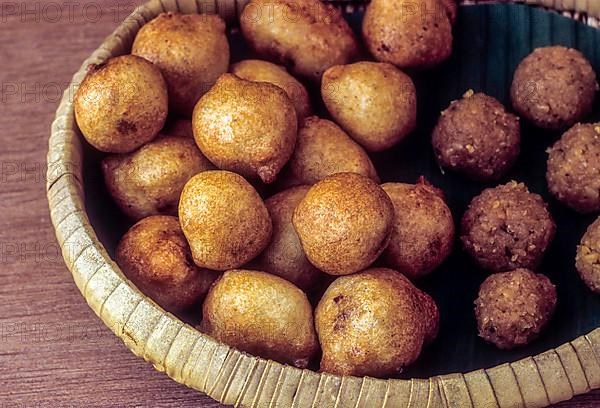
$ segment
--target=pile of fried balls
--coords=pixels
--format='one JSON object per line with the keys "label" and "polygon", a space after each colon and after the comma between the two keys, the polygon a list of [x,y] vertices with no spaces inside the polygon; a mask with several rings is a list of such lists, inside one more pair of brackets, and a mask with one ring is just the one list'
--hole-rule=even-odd
{"label": "pile of fried balls", "polygon": [[[130,53],[90,67],[74,98],[76,122],[88,143],[106,155],[101,165],[108,191],[123,213],[135,222],[119,243],[114,257],[127,278],[168,312],[201,314],[200,331],[247,353],[304,368],[321,356],[320,371],[342,375],[390,377],[415,361],[439,331],[439,310],[434,300],[413,284],[439,267],[454,249],[455,221],[442,192],[422,177],[413,184],[393,182],[382,184],[368,153],[390,149],[414,131],[417,121],[417,95],[410,73],[440,64],[451,55],[456,8],[454,0],[422,0],[423,12],[404,13],[406,0],[372,0],[365,11],[362,29],[364,49],[339,10],[318,0],[251,0],[240,15],[239,27],[255,58],[231,64],[226,24],[219,16],[163,13],[139,29]],[[505,176],[520,154],[520,117],[538,128],[567,131],[548,152],[547,180],[550,192],[563,204],[580,213],[600,212],[600,124],[579,123],[591,112],[598,83],[589,61],[577,50],[554,46],[536,49],[517,67],[511,89],[513,114],[493,97],[469,90],[442,112],[432,135],[432,150],[441,168],[487,184]],[[459,226],[462,249],[490,274],[481,286],[474,309],[480,337],[504,350],[534,341],[550,320],[557,303],[556,288],[547,277],[536,272],[555,234],[556,226],[544,200],[517,181],[484,190],[472,200]],[[600,219],[590,226],[577,251],[576,267],[586,285],[600,293]],[[314,98],[321,98],[329,114],[328,119],[313,115]],[[268,184],[277,193],[267,198],[258,193]],[[309,95],[306,84],[320,86],[320,95]],[[312,304],[307,293],[318,293]]]}

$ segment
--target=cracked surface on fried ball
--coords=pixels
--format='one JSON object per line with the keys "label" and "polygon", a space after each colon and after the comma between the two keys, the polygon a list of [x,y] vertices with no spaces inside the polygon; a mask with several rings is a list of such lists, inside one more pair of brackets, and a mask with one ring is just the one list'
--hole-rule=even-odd
{"label": "cracked surface on fried ball", "polygon": [[484,281],[480,288],[478,297],[475,302],[475,311],[480,337],[502,349],[509,349],[527,344],[536,338],[546,325],[552,316],[556,307],[557,299],[556,289],[549,279],[541,274],[536,274],[526,269],[518,269],[508,272],[493,274]]}
{"label": "cracked surface on fried ball", "polygon": [[598,86],[596,75],[589,61],[577,50],[559,46],[550,46],[536,49],[520,63],[515,72],[511,88],[511,97],[513,106],[520,116],[525,117],[538,127],[550,129],[559,129],[571,126],[591,112],[593,103]]}
{"label": "cracked surface on fried ball", "polygon": [[576,260],[576,267],[581,278],[590,289],[596,293],[600,293],[600,218],[589,226],[581,240],[580,244],[577,249]]}
{"label": "cracked surface on fried ball", "polygon": [[512,181],[507,184],[485,190],[478,196],[473,199],[468,209],[463,216],[461,238],[465,250],[485,269],[493,271],[505,271],[521,268],[536,269],[555,234],[556,226],[541,196],[530,192],[524,184]]}
{"label": "cracked surface on fried ball", "polygon": [[578,124],[566,132],[548,151],[549,155],[546,176],[550,192],[560,201],[580,213],[588,213],[600,211],[600,123],[594,124]]}
{"label": "cracked surface on fried ball", "polygon": [[436,157],[441,166],[464,174],[472,179],[486,181],[499,179],[510,169],[515,162],[520,152],[520,129],[519,118],[507,112],[502,104],[495,99],[482,93],[475,93],[468,91],[461,100],[452,102],[450,106],[442,113],[432,135],[432,143]]}

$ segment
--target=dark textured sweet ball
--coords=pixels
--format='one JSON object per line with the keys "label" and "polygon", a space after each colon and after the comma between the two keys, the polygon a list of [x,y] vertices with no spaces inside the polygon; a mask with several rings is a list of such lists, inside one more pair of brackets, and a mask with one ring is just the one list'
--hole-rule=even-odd
{"label": "dark textured sweet ball", "polygon": [[478,196],[473,199],[462,220],[461,239],[465,249],[476,261],[482,268],[494,271],[507,271],[519,268],[535,269],[540,262],[546,250],[554,237],[556,226],[543,200],[539,195],[529,192],[525,184],[512,181],[507,184],[485,190]]}
{"label": "dark textured sweet ball", "polygon": [[600,217],[595,222],[590,225],[584,235],[577,249],[576,260],[576,267],[580,276],[587,286],[593,291],[600,294]]}
{"label": "dark textured sweet ball", "polygon": [[559,141],[555,143],[553,147],[548,150],[549,155],[546,176],[550,192],[560,201],[580,213],[590,213],[600,211],[600,123],[594,124],[578,124],[565,133]]}
{"label": "dark textured sweet ball", "polygon": [[549,129],[559,129],[571,126],[582,119],[591,112],[594,99],[598,86],[596,75],[590,63],[579,51],[561,46],[550,46],[536,49],[520,63],[514,75],[511,90],[512,105],[521,117],[525,117],[538,127]]}
{"label": "dark textured sweet ball", "polygon": [[478,297],[475,302],[475,313],[477,321],[479,336],[501,349],[509,349],[527,344],[536,338],[550,320],[555,310],[557,301],[557,295],[555,287],[546,276],[534,273],[526,269],[518,269],[513,271],[493,274],[484,281],[480,288]]}
{"label": "dark textured sweet ball", "polygon": [[512,166],[520,153],[520,126],[518,117],[507,112],[502,104],[492,97],[481,93],[475,93],[468,91],[461,100],[455,101],[443,112],[433,132],[432,143],[437,160],[441,166],[464,174],[472,179],[484,181],[500,179]]}

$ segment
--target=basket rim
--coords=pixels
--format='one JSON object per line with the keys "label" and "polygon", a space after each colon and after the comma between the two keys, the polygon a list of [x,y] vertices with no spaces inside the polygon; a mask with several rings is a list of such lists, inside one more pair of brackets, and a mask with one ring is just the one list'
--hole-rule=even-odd
{"label": "basket rim", "polygon": [[[195,13],[206,9],[204,0],[152,0],[135,9],[82,65],[73,78],[70,87],[64,93],[51,128],[47,161],[47,193],[51,218],[64,260],[84,298],[99,317],[133,352],[176,381],[207,394],[217,401],[235,406],[336,407],[372,406],[475,407],[495,407],[542,406],[559,402],[600,387],[600,328],[541,354],[486,369],[437,376],[426,379],[378,379],[367,377],[340,376],[300,369],[250,355],[223,344],[202,333],[161,308],[137,289],[122,273],[98,239],[86,214],[82,181],[82,143],[75,129],[72,97],[86,73],[87,67],[128,51],[127,45],[142,25],[164,11]],[[230,19],[246,0],[219,0],[230,5],[212,9]],[[525,2],[548,5],[554,1],[529,0]],[[573,0],[572,5],[583,3]],[[558,0],[563,5],[570,2]]]}

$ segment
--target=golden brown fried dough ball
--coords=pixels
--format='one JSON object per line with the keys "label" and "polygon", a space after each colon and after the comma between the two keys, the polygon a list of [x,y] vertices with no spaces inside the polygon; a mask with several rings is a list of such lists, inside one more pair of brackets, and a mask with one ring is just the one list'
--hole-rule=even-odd
{"label": "golden brown fried dough ball", "polygon": [[293,217],[293,223],[308,259],[319,269],[332,275],[344,275],[354,273],[364,269],[372,264],[388,245],[393,225],[394,212],[393,203],[383,189],[369,178],[355,173],[338,173],[324,179],[313,186],[295,210]]}
{"label": "golden brown fried dough ball", "polygon": [[577,249],[576,260],[576,267],[581,278],[590,289],[596,293],[600,293],[600,218],[589,226],[581,240],[580,244]]}
{"label": "golden brown fried dough ball", "polygon": [[473,199],[462,220],[462,234],[461,239],[465,249],[483,268],[493,271],[507,271],[519,268],[535,269],[541,261],[555,234],[556,226],[541,196],[530,192],[524,184],[512,181],[507,184],[485,190],[478,196]]}
{"label": "golden brown fried dough ball", "polygon": [[243,177],[229,171],[207,171],[198,174],[188,181],[182,192],[179,207],[179,216],[182,229],[190,245],[194,261],[199,266],[217,270],[225,270],[238,267],[252,260],[268,245],[272,231],[272,225],[268,210],[258,193]]}
{"label": "golden brown fried dough ball", "polygon": [[375,168],[368,155],[363,148],[348,136],[344,131],[331,121],[312,116],[304,120],[299,130],[296,148],[289,162],[289,169],[285,179],[290,185],[305,184],[313,184],[330,175],[343,172],[351,172],[360,174],[370,178],[376,182],[380,182]]}
{"label": "golden brown fried dough ball", "polygon": [[138,219],[157,214],[177,215],[179,199],[184,186],[189,179],[199,172],[214,169],[213,165],[206,159],[198,149],[193,139],[175,136],[160,137],[129,154],[108,156],[102,162],[102,168],[107,189],[119,207],[125,214],[134,219]]}
{"label": "golden brown fried dough ball", "polygon": [[292,218],[294,211],[309,189],[309,186],[298,186],[281,192],[268,199],[265,203],[269,211],[273,225],[273,235],[270,243],[253,264],[256,268],[279,276],[291,282],[303,290],[309,290],[315,285],[323,274],[308,261],[292,223]]}
{"label": "golden brown fried dough ball", "polygon": [[225,24],[219,16],[206,14],[194,14],[186,15],[168,12],[162,13],[139,30],[132,47],[132,54],[145,58],[155,64],[162,72],[168,85],[169,101],[170,110],[188,118],[200,97],[210,89],[220,75],[227,72],[230,57],[229,46],[225,32]]}
{"label": "golden brown fried dough ball", "polygon": [[513,106],[519,115],[526,118],[538,127],[550,129],[560,129],[572,126],[590,113],[598,86],[596,75],[590,63],[579,51],[561,46],[550,46],[536,49],[520,63],[515,72],[511,88],[511,97]]}
{"label": "golden brown fried dough ball", "polygon": [[258,60],[244,60],[232,66],[231,72],[242,79],[259,82],[266,82],[278,86],[284,90],[294,105],[299,120],[303,119],[311,114],[312,110],[308,93],[304,85],[287,72],[284,67],[266,61]]}
{"label": "golden brown fried dough ball", "polygon": [[208,334],[218,340],[248,353],[303,368],[307,366],[310,359],[318,350],[318,344],[314,328],[312,308],[305,294],[291,283],[281,278],[264,272],[245,270],[232,270],[224,273],[211,289],[204,303],[201,327]]}
{"label": "golden brown fried dough ball", "polygon": [[431,342],[436,336],[439,324],[439,316],[436,304],[431,297],[414,287],[406,277],[391,269],[373,268],[354,275],[337,278],[325,292],[315,311],[315,325],[323,353],[320,370],[333,374],[344,375],[382,377],[392,376],[416,360],[425,344]]}
{"label": "golden brown fried dough ball", "polygon": [[368,6],[363,21],[363,36],[367,47],[376,60],[391,63],[401,68],[425,68],[437,65],[449,57],[452,51],[452,23],[456,13],[451,1],[445,0],[421,0],[417,2],[413,0],[372,0]]}
{"label": "golden brown fried dough ball", "polygon": [[261,56],[287,66],[292,73],[318,82],[324,71],[334,65],[348,63],[358,53],[358,45],[353,33],[340,11],[331,5],[327,5],[318,0],[251,0],[242,12],[240,23],[244,36],[253,49]]}
{"label": "golden brown fried dough ball", "polygon": [[475,93],[468,91],[461,100],[452,102],[449,108],[443,111],[433,132],[432,143],[438,163],[443,167],[462,173],[473,180],[487,181],[496,180],[505,175],[515,162],[520,152],[520,126],[518,117],[507,112],[502,104],[495,99],[482,93]]}
{"label": "golden brown fried dough ball", "polygon": [[74,103],[74,111],[78,126],[86,140],[98,150],[110,153],[128,153],[153,139],[163,127],[167,116],[168,104],[167,89],[165,81],[159,70],[154,65],[142,58],[130,55],[112,58],[102,64],[90,66],[88,73],[75,94]]}
{"label": "golden brown fried dough ball", "polygon": [[581,213],[590,213],[600,211],[600,123],[594,124],[578,124],[565,133],[560,140],[555,143],[553,147],[548,150],[549,155],[548,159],[546,176],[550,192],[562,203]]}
{"label": "golden brown fried dough ball", "polygon": [[390,64],[365,61],[349,65],[332,67],[324,74],[321,89],[324,102],[335,121],[348,132],[350,136],[369,151],[379,151],[387,149],[393,146],[413,131],[416,125],[417,105],[415,88],[411,78]]}
{"label": "golden brown fried dough ball", "polygon": [[484,281],[480,288],[478,297],[475,302],[475,312],[478,326],[479,336],[501,349],[509,349],[527,344],[536,338],[548,323],[554,312],[557,300],[557,295],[555,287],[547,277],[541,274],[536,274],[526,269],[517,269],[513,271],[493,274]]}
{"label": "golden brown fried dough ball", "polygon": [[297,134],[297,118],[293,104],[282,89],[269,83],[247,81],[230,74],[224,74],[210,91],[201,98],[194,111],[193,118],[194,137],[198,145],[207,158],[219,168],[236,172],[248,178],[259,178],[266,183],[274,182],[277,175],[292,155],[295,146]]}
{"label": "golden brown fried dough ball", "polygon": [[417,279],[428,274],[440,265],[450,255],[453,245],[455,228],[451,212],[445,202],[443,192],[430,184],[422,177],[416,185],[399,183],[387,183],[382,185],[383,190],[388,194],[394,204],[395,216],[390,242],[383,254],[383,259],[386,264],[402,273],[410,279]]}
{"label": "golden brown fried dough ball", "polygon": [[197,267],[193,262],[188,244],[182,232],[177,218],[170,216],[152,216],[143,219],[136,224],[123,236],[116,249],[116,262],[127,277],[145,294],[166,310],[170,312],[179,312],[189,308],[203,299],[218,274],[213,271]]}

